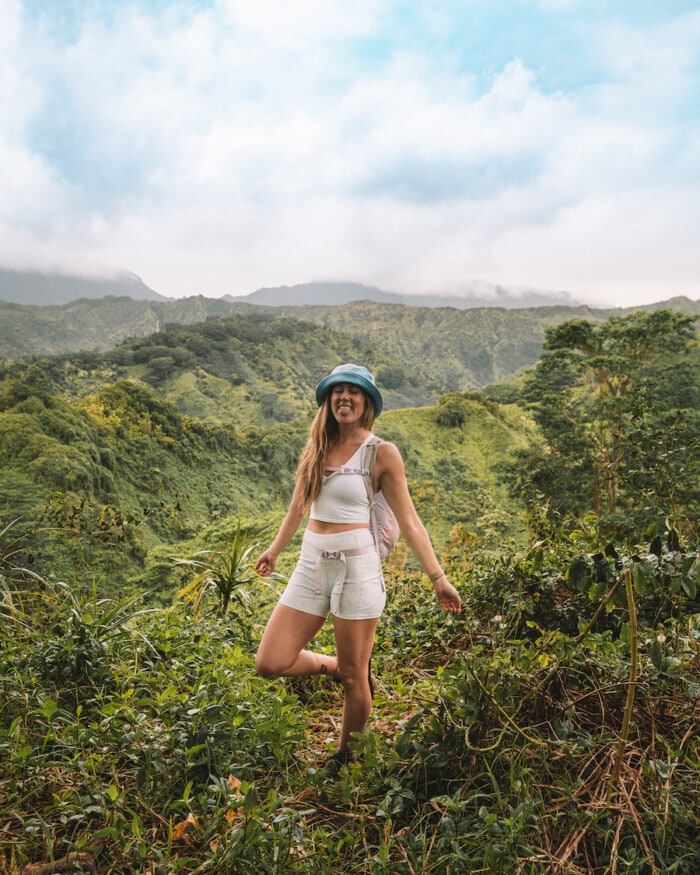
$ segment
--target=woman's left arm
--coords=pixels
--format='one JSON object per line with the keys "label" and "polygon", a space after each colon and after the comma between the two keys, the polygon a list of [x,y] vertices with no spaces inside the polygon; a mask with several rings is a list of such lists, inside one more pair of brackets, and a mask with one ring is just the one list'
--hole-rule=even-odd
{"label": "woman's left arm", "polygon": [[426,529],[419,517],[409,493],[402,456],[396,446],[384,441],[378,448],[375,469],[378,489],[381,489],[389,505],[396,516],[401,532],[411,550],[432,583],[438,602],[443,609],[454,612],[461,611],[461,599],[458,592],[449,582],[441,568]]}

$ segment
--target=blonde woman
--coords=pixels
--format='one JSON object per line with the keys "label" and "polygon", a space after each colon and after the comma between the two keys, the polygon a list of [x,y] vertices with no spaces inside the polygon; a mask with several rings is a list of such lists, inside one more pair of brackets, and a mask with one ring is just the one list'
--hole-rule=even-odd
{"label": "blonde woman", "polygon": [[[373,694],[370,661],[377,623],[385,605],[385,590],[380,560],[369,528],[370,504],[361,467],[362,452],[372,433],[374,420],[382,412],[383,400],[369,369],[353,364],[339,365],[317,385],[316,398],[319,407],[298,467],[296,484],[289,509],[271,545],[259,558],[255,570],[264,577],[275,571],[278,557],[308,514],[299,561],[268,622],[256,656],[256,671],[265,678],[327,674],[342,682],[344,697],[342,727],[337,752],[329,759],[325,772],[334,779],[343,763],[355,760],[350,747],[353,734],[364,731],[369,716]],[[375,462],[375,488],[382,491],[396,517],[403,537],[432,583],[439,604],[445,611],[461,611],[461,597],[442,572],[425,527],[419,519],[408,490],[402,457],[393,443],[380,443]],[[324,655],[305,649],[332,614],[337,655]]]}

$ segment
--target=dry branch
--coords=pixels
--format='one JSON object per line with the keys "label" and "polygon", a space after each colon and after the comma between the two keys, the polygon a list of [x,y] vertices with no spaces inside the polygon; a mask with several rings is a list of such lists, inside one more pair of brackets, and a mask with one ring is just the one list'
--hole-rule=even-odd
{"label": "dry branch", "polygon": [[78,867],[83,870],[92,873],[97,873],[96,867],[90,854],[84,853],[72,853],[55,861],[46,863],[35,863],[26,865],[21,871],[23,875],[53,875],[56,873],[68,872],[74,870]]}

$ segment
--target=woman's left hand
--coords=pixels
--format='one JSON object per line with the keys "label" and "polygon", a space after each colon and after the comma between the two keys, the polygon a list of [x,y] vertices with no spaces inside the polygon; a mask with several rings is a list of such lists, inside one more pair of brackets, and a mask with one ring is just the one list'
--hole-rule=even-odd
{"label": "woman's left hand", "polygon": [[435,593],[439,604],[444,610],[452,612],[460,612],[462,605],[461,598],[457,590],[452,586],[444,575],[434,584]]}

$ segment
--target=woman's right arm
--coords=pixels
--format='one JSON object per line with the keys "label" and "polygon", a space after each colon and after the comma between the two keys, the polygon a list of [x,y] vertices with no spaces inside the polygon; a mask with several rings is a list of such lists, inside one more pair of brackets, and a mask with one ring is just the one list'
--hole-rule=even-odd
{"label": "woman's right arm", "polygon": [[275,570],[278,556],[287,545],[298,529],[305,515],[301,501],[299,485],[297,483],[289,508],[271,545],[259,558],[255,567],[256,572],[266,578]]}

